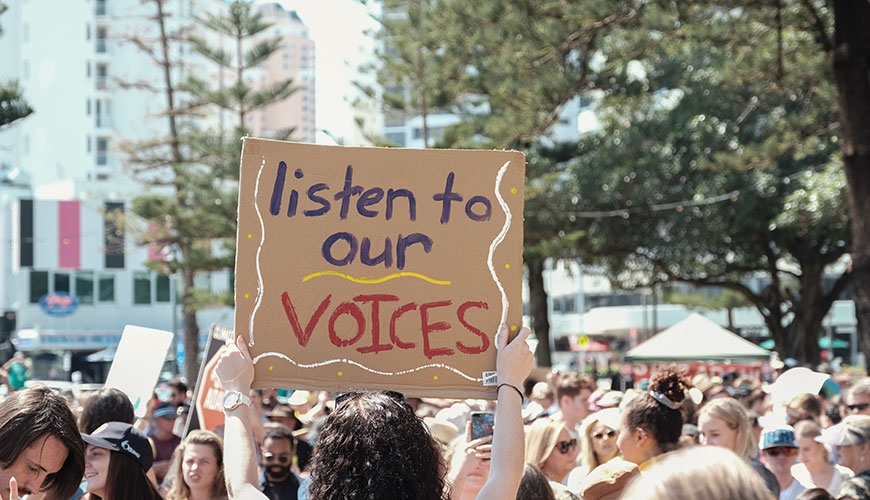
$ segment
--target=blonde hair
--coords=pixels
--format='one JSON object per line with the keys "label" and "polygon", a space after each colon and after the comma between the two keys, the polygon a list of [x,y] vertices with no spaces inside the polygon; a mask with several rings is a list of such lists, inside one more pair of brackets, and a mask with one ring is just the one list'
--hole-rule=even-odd
{"label": "blonde hair", "polygon": [[544,463],[551,453],[559,440],[559,436],[563,429],[566,429],[564,422],[547,418],[536,419],[531,425],[526,427],[525,436],[525,462],[530,463],[542,469]]}
{"label": "blonde hair", "polygon": [[172,475],[172,485],[165,496],[166,500],[189,500],[191,493],[190,489],[184,480],[183,470],[184,452],[191,445],[207,445],[214,451],[217,462],[218,471],[211,489],[210,497],[214,499],[224,498],[228,496],[225,483],[223,456],[223,440],[213,432],[205,430],[192,430],[175,450],[170,468]]}
{"label": "blonde hair", "polygon": [[758,454],[758,446],[753,436],[751,423],[747,412],[741,403],[732,398],[725,398],[711,401],[703,406],[699,415],[699,421],[704,416],[709,416],[720,420],[726,424],[729,428],[736,431],[735,448],[733,451],[739,456],[746,459],[755,458]]}
{"label": "blonde hair", "polygon": [[747,500],[776,500],[761,478],[745,460],[726,448],[710,446],[692,446],[663,455],[641,475],[630,483],[621,497],[622,500],[674,500],[687,499],[724,500],[736,499]]}
{"label": "blonde hair", "polygon": [[[591,435],[596,423],[600,423],[607,428],[613,430],[618,434],[619,430],[618,426],[618,419],[614,422],[605,422],[604,420],[609,416],[608,413],[614,414],[618,414],[619,410],[615,408],[611,408],[598,411],[590,415],[583,421],[581,429],[581,439],[579,445],[580,449],[577,460],[578,464],[587,468],[588,472],[605,462],[598,458],[594,451],[592,438]],[[617,424],[615,428],[608,424]]]}

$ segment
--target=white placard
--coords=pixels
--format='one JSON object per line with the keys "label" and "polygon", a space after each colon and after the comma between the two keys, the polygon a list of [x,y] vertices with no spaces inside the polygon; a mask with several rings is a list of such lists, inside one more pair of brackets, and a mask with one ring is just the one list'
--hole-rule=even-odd
{"label": "white placard", "polygon": [[136,417],[144,417],[146,410],[146,404],[152,396],[172,340],[173,334],[168,331],[154,329],[130,325],[126,325],[123,332],[104,387],[116,388],[127,394],[133,404]]}

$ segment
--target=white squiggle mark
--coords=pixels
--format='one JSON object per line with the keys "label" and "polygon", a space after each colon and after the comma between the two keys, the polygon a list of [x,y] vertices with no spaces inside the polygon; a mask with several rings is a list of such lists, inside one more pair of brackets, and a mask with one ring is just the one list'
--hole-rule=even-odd
{"label": "white squiggle mark", "polygon": [[260,256],[265,238],[265,233],[264,220],[257,204],[257,202],[260,180],[266,162],[265,157],[263,157],[257,176],[254,191],[253,201],[254,209],[259,221],[261,234],[260,243],[257,249],[255,263],[258,283],[256,300],[254,308],[250,316],[249,325],[249,346],[254,346],[254,322],[256,314],[262,303],[264,286],[262,273],[260,265]]}
{"label": "white squiggle mark", "polygon": [[508,307],[508,298],[494,268],[493,259],[495,250],[503,241],[510,227],[512,220],[512,216],[510,208],[501,195],[500,190],[502,179],[511,161],[507,161],[500,169],[497,175],[495,185],[495,195],[501,207],[506,215],[505,223],[500,232],[491,243],[487,263],[494,281],[501,292],[502,300],[502,311],[500,324],[505,324]]}
{"label": "white squiggle mark", "polygon": [[301,364],[292,359],[284,354],[276,352],[265,352],[253,358],[253,363],[256,364],[263,358],[269,356],[277,357],[285,360],[301,368],[315,368],[338,363],[344,363],[356,366],[364,370],[374,374],[386,376],[396,376],[403,375],[423,370],[429,368],[439,368],[449,370],[470,381],[475,382],[482,382],[483,378],[474,378],[455,368],[441,363],[435,363],[397,372],[385,372],[372,369],[358,362],[348,359],[336,359],[310,364]]}

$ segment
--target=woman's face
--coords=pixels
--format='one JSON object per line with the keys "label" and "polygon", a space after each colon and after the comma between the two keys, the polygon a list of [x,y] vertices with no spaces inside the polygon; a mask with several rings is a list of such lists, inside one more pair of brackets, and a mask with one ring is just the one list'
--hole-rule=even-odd
{"label": "woman's face", "polygon": [[613,458],[618,454],[619,450],[617,446],[617,439],[618,431],[610,428],[600,422],[596,422],[589,431],[589,438],[591,441],[592,449],[599,464],[603,463]]}
{"label": "woman's face", "polygon": [[556,444],[547,457],[542,465],[541,470],[548,478],[557,482],[561,482],[571,471],[574,467],[577,453],[576,439],[575,441],[564,427],[560,433]]}
{"label": "woman's face", "polygon": [[817,442],[811,437],[802,437],[797,440],[798,444],[798,453],[797,457],[798,461],[806,465],[809,470],[817,470],[828,464],[828,454],[823,444]]}
{"label": "woman's face", "polygon": [[85,453],[85,479],[87,483],[87,492],[92,493],[97,496],[104,497],[106,492],[106,485],[111,451],[103,448],[88,444]]}
{"label": "woman's face", "polygon": [[700,416],[698,421],[700,441],[702,445],[708,445],[726,448],[732,451],[736,451],[737,443],[737,429],[733,429],[728,426],[726,422],[721,419],[705,413]]}
{"label": "woman's face", "polygon": [[639,451],[633,430],[629,426],[625,418],[623,418],[617,440],[617,446],[625,460],[635,463],[641,463],[636,461],[638,456]]}
{"label": "woman's face", "polygon": [[183,480],[191,490],[210,490],[215,482],[219,472],[218,460],[214,450],[211,445],[197,444],[191,444],[186,447],[182,460],[182,468]]}

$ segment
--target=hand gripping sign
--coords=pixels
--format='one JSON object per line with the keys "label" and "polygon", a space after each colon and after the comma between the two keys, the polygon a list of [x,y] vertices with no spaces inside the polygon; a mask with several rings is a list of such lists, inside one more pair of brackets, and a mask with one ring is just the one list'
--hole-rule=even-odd
{"label": "hand gripping sign", "polygon": [[525,160],[521,152],[393,149],[312,145],[245,138],[241,165],[236,267],[236,333],[247,339],[255,364],[255,386],[313,390],[392,389],[418,396],[495,397],[495,334],[503,321],[516,333],[522,325],[522,219]]}

